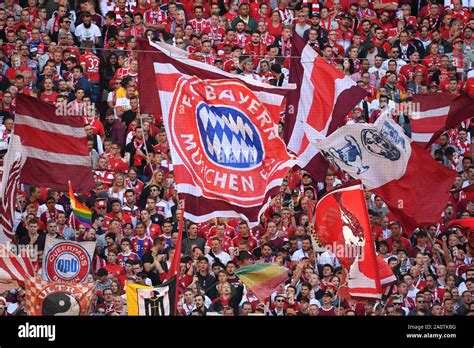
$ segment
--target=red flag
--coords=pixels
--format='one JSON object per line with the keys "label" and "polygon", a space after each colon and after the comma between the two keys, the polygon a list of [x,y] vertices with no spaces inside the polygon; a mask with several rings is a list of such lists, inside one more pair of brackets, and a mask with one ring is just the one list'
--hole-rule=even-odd
{"label": "red flag", "polygon": [[363,188],[359,183],[341,188],[337,188],[321,198],[316,207],[316,232],[321,245],[331,248],[347,272],[347,277],[349,292],[352,297],[381,298],[382,292],[374,242],[372,237]]}
{"label": "red flag", "polygon": [[398,280],[397,279],[392,270],[388,264],[381,256],[377,255],[377,264],[380,280],[381,285],[382,287],[386,287],[396,282]]}
{"label": "red flag", "polygon": [[459,219],[453,220],[448,223],[448,228],[452,228],[456,227],[466,229],[474,230],[474,218],[462,218],[464,219]]}
{"label": "red flag", "polygon": [[164,113],[164,124],[170,140],[170,147],[177,190],[186,201],[186,218],[198,223],[207,221],[214,217],[239,217],[247,220],[254,225],[258,223],[260,214],[264,211],[272,196],[277,194],[284,177],[296,161],[287,153],[284,143],[277,135],[277,118],[254,93],[240,82],[235,80],[205,80],[183,77],[178,80],[174,93],[163,93],[161,100]]}
{"label": "red flag", "polygon": [[83,117],[58,115],[56,107],[20,93],[17,97],[17,103],[15,119],[15,132],[20,138],[27,157],[26,162],[20,177],[21,182],[66,191],[68,190],[68,179],[76,185],[73,190],[84,192],[92,190],[95,186],[93,179],[90,155],[87,146]]}
{"label": "red flag", "polygon": [[18,256],[9,251],[4,245],[0,244],[0,279],[5,280],[11,280],[16,281],[23,285],[26,279],[35,275],[34,269],[28,254],[25,250],[22,250]]}
{"label": "red flag", "polygon": [[391,181],[384,185],[370,190],[375,194],[381,197],[388,207],[391,213],[393,213],[401,224],[406,234],[410,236],[417,227],[431,225],[435,223],[446,206],[449,199],[450,191],[457,173],[445,167],[434,161],[430,154],[416,143],[411,143],[411,156],[407,164],[405,173],[400,179]]}
{"label": "red flag", "polygon": [[297,88],[288,93],[287,106],[285,118],[285,132],[284,137],[289,149],[298,156],[298,165],[310,172],[316,181],[324,181],[327,171],[328,163],[306,136],[302,124],[307,123],[319,133],[321,137],[327,136],[343,125],[344,119],[349,112],[367,95],[367,91],[357,86],[354,81],[317,54],[315,50],[294,33],[292,40],[292,58],[290,66],[289,83],[296,83]]}
{"label": "red flag", "polygon": [[433,94],[423,95],[417,94],[413,96],[413,104],[416,108],[410,117],[410,121],[412,129],[412,140],[424,146],[429,147],[432,143],[436,141],[443,132],[456,127],[463,121],[471,117],[474,113],[474,98],[464,94],[457,96],[446,93],[431,93]]}

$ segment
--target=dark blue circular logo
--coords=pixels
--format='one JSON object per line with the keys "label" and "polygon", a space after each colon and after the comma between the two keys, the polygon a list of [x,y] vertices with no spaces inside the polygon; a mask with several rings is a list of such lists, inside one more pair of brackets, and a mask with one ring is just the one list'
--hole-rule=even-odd
{"label": "dark blue circular logo", "polygon": [[260,164],[264,153],[261,139],[258,131],[246,115],[240,111],[230,107],[222,106],[211,106],[202,102],[197,108],[197,118],[200,136],[205,152],[210,159],[217,164],[228,167],[239,169],[247,169],[252,168]]}

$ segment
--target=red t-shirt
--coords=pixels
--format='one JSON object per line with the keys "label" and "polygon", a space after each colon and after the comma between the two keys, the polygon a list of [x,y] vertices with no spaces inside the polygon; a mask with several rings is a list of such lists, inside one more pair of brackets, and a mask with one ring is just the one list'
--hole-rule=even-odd
{"label": "red t-shirt", "polygon": [[81,65],[85,65],[85,69],[83,70],[88,74],[91,83],[96,83],[100,82],[100,60],[97,56],[90,52],[87,52],[79,57],[79,61]]}
{"label": "red t-shirt", "polygon": [[51,94],[47,95],[43,92],[42,94],[41,92],[40,99],[41,101],[49,103],[54,104],[58,95],[58,93],[53,91]]}
{"label": "red t-shirt", "polygon": [[93,129],[93,134],[96,135],[100,135],[101,137],[105,136],[105,130],[103,125],[100,119],[96,118],[92,119],[92,120],[85,117],[84,119],[85,123],[91,125]]}

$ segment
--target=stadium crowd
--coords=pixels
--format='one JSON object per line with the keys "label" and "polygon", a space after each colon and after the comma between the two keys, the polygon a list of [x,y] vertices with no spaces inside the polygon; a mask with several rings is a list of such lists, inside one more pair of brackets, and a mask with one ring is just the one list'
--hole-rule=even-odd
{"label": "stadium crowd", "polygon": [[[342,269],[334,253],[325,249],[313,250],[309,212],[318,198],[350,179],[343,172],[330,167],[324,182],[317,182],[304,170],[292,170],[256,228],[250,228],[244,220],[219,218],[199,225],[188,221],[181,251],[176,249],[178,222],[182,213],[175,186],[167,136],[159,114],[140,115],[137,86],[140,76],[136,48],[136,39],[145,38],[168,43],[189,52],[191,58],[249,78],[280,86],[288,84],[292,35],[299,35],[326,59],[368,91],[368,95],[347,117],[347,122],[374,122],[385,107],[410,136],[409,106],[413,95],[440,91],[454,94],[474,92],[472,71],[474,19],[471,0],[325,0],[321,2],[303,0],[209,1],[162,2],[158,0],[100,0],[4,0],[0,5],[0,146],[4,151],[15,123],[15,97],[21,92],[46,102],[82,110],[96,186],[92,192],[81,193],[80,198],[93,210],[92,227],[87,229],[70,217],[71,209],[67,193],[36,186],[25,186],[18,196],[15,226],[16,242],[21,245],[36,245],[41,257],[46,235],[78,241],[98,241],[90,279],[98,281],[98,302],[93,311],[95,315],[126,315],[124,284],[128,281],[146,285],[159,285],[176,251],[182,254],[181,265],[179,315],[271,315],[278,316],[421,315],[474,315],[474,236],[471,231],[447,228],[447,223],[457,217],[474,217],[474,198],[463,192],[454,194],[439,220],[428,228],[406,231],[393,219],[383,201],[367,191],[366,198],[377,252],[390,264],[397,278],[396,282],[386,287],[383,299],[360,302],[344,299],[339,291]],[[452,188],[466,187],[474,182],[474,169],[471,143],[474,127],[470,121],[442,136],[432,149],[433,158],[460,173]],[[289,269],[288,280],[263,304],[235,275],[235,269],[254,262],[276,262]],[[0,315],[24,315],[25,290],[4,292],[0,300]]]}

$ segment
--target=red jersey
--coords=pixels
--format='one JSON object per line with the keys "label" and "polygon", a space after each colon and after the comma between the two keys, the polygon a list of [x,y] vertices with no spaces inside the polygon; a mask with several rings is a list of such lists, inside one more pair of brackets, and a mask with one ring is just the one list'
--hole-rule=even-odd
{"label": "red jersey", "polygon": [[[224,234],[224,236],[230,238],[234,238],[235,234],[235,229],[232,227],[227,225]],[[207,237],[210,238],[214,237],[217,233],[217,226],[213,226],[209,228],[209,231]]]}
{"label": "red jersey", "polygon": [[151,9],[147,11],[146,11],[144,15],[144,21],[149,24],[156,25],[168,22],[168,18],[167,13],[159,9],[155,11]]}
{"label": "red jersey", "polygon": [[283,27],[283,24],[280,22],[278,26],[273,26],[271,21],[268,18],[267,23],[267,32],[271,35],[275,37],[277,37],[281,35]]}
{"label": "red jersey", "polygon": [[109,169],[115,172],[116,173],[125,173],[128,169],[128,162],[123,159],[124,158],[114,159],[113,157],[109,157]]}
{"label": "red jersey", "polygon": [[79,61],[81,65],[85,66],[84,70],[88,75],[91,83],[99,83],[100,81],[100,60],[96,55],[89,51],[79,57]]}
{"label": "red jersey", "polygon": [[409,16],[404,18],[406,23],[405,26],[409,26],[418,27],[418,21],[416,17],[412,16]]}
{"label": "red jersey", "polygon": [[244,32],[242,33],[240,33],[236,32],[234,42],[234,44],[242,48],[244,48],[248,41],[250,36]]}
{"label": "red jersey", "polygon": [[458,12],[457,12],[453,10],[450,14],[452,19],[456,18],[461,20],[464,28],[471,18],[471,14],[469,12],[462,10]]}
{"label": "red jersey", "polygon": [[230,59],[224,62],[224,64],[223,69],[224,67],[224,71],[229,72],[230,72],[230,69],[234,67],[239,67],[239,63],[237,58],[237,60]]}
{"label": "red jersey", "polygon": [[111,187],[113,184],[113,182],[115,175],[113,172],[106,170],[96,170],[95,173],[97,176],[97,180],[101,182],[107,189]]}
{"label": "red jersey", "polygon": [[193,33],[197,35],[201,35],[202,34],[204,29],[210,27],[210,23],[208,20],[204,19],[198,20],[195,18],[187,22],[193,27]]}
{"label": "red jersey", "polygon": [[390,43],[386,40],[379,41],[375,38],[377,37],[373,37],[372,41],[374,42],[375,46],[381,48],[386,52],[390,52],[391,48],[391,47]]}
{"label": "red jersey", "polygon": [[[227,253],[229,252],[229,248],[234,246],[232,239],[228,237],[224,237],[221,241],[220,239],[220,244],[224,252],[225,251]],[[208,238],[206,245],[210,246],[212,241],[212,238]]]}
{"label": "red jersey", "polygon": [[[407,249],[405,250],[409,250],[411,249],[411,245],[410,241],[406,238],[402,237],[400,237],[400,239],[402,243],[402,248]],[[386,241],[389,247],[390,252],[392,250],[393,238],[394,237],[389,237]]]}
{"label": "red jersey", "polygon": [[41,92],[40,99],[41,101],[46,102],[52,104],[54,104],[58,95],[58,93],[53,91],[52,93],[48,95],[43,92],[42,94]]}
{"label": "red jersey", "polygon": [[269,34],[270,33],[266,33],[262,35],[261,36],[261,42],[266,46],[264,47],[271,45],[275,42],[275,38],[274,36]]}
{"label": "red jersey", "polygon": [[223,28],[218,26],[216,27],[212,27],[209,25],[210,26],[206,27],[202,30],[202,34],[207,34],[209,37],[213,46],[217,45],[218,43],[222,42],[226,34],[226,30]]}
{"label": "red jersey", "polygon": [[427,69],[424,65],[420,64],[415,65],[414,67],[412,64],[408,64],[403,66],[400,70],[400,74],[404,75],[407,81],[414,81],[414,77],[416,72],[421,72],[423,75],[423,79],[426,83],[428,80],[428,74]]}
{"label": "red jersey", "polygon": [[378,25],[383,30],[385,37],[387,37],[389,30],[394,27],[393,26],[390,22],[387,23],[382,25],[379,20],[380,19],[377,19],[372,21],[372,23],[374,23]]}
{"label": "red jersey", "polygon": [[257,240],[251,236],[250,236],[246,239],[245,239],[240,235],[239,235],[232,240],[234,245],[234,247],[238,247],[240,241],[245,240],[246,240],[248,244],[249,250],[251,253],[258,245]]}
{"label": "red jersey", "polygon": [[436,55],[431,55],[424,57],[421,63],[428,69],[432,68],[433,67],[439,67],[441,54],[440,56],[439,54]]}
{"label": "red jersey", "polygon": [[157,237],[162,235],[162,231],[160,226],[157,224],[155,224],[151,223],[146,229],[146,233],[152,240]]}
{"label": "red jersey", "polygon": [[245,46],[244,53],[248,55],[253,56],[253,61],[255,66],[257,66],[259,61],[264,58],[267,52],[266,50],[266,46],[260,42],[259,44],[255,45],[254,43],[250,42]]}
{"label": "red jersey", "polygon": [[[407,81],[405,76],[401,74],[397,74],[397,87],[401,88],[404,90],[406,90],[407,85]],[[383,76],[380,81],[380,87],[384,87],[386,84],[387,79],[386,76]]]}
{"label": "red jersey", "polygon": [[109,273],[109,274],[113,274],[117,280],[120,280],[121,278],[124,274],[124,269],[121,265],[117,264],[114,265],[108,264],[104,267]]}
{"label": "red jersey", "polygon": [[128,28],[126,31],[126,35],[128,36],[132,36],[138,38],[143,38],[146,30],[146,28],[143,24],[140,26],[132,25],[132,27]]}

